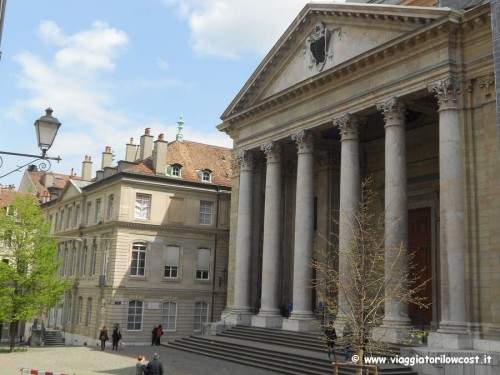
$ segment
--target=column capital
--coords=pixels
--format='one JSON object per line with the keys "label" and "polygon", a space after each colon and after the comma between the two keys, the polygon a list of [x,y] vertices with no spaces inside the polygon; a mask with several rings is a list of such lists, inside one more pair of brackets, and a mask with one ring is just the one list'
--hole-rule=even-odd
{"label": "column capital", "polygon": [[376,108],[383,114],[385,121],[385,126],[400,125],[404,125],[404,120],[406,111],[406,107],[404,103],[399,97],[393,97],[383,102],[376,103]]}
{"label": "column capital", "polygon": [[340,128],[342,141],[347,139],[356,140],[358,139],[359,131],[360,121],[359,117],[354,115],[350,113],[347,113],[343,115],[334,119],[333,120],[333,126]]}
{"label": "column capital", "polygon": [[435,95],[438,100],[439,110],[457,109],[457,98],[460,93],[460,85],[458,81],[452,75],[446,78],[437,82],[435,82],[427,86],[428,90]]}
{"label": "column capital", "polygon": [[274,141],[270,141],[260,146],[262,151],[265,153],[267,159],[267,163],[276,163],[281,161],[281,153],[282,149],[281,144],[278,143]]}
{"label": "column capital", "polygon": [[238,165],[240,169],[240,171],[247,170],[252,171],[254,168],[254,159],[253,155],[250,151],[246,150],[241,150],[236,153],[236,160]]}
{"label": "column capital", "polygon": [[303,130],[291,135],[292,140],[297,144],[298,150],[298,154],[307,153],[313,153],[313,144],[314,138],[312,133],[306,130]]}

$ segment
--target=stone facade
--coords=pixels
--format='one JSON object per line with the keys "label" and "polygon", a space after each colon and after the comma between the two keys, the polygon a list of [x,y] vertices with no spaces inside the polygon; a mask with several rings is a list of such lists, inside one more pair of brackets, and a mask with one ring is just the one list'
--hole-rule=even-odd
{"label": "stone facade", "polygon": [[[462,12],[406,1],[416,6],[365,4],[308,4],[271,50],[224,113],[218,129],[232,136],[236,153],[252,154],[252,169],[236,166],[232,196],[228,299],[224,316],[235,324],[250,324],[302,331],[311,329],[311,320],[320,319],[321,303],[305,281],[312,276],[306,265],[314,250],[338,234],[340,252],[339,267],[343,267],[342,251],[348,251],[349,231],[343,228],[343,216],[359,202],[360,183],[369,176],[380,195],[373,212],[386,212],[386,229],[400,222],[398,230],[389,230],[388,243],[408,243],[409,251],[417,251],[432,279],[426,298],[433,303],[428,311],[386,304],[386,323],[395,327],[412,325],[431,330],[431,344],[440,350],[460,349],[500,351],[500,298],[498,285],[500,223],[497,219],[500,201],[499,133],[495,95],[495,63],[492,53],[491,11],[497,4],[487,2]],[[282,149],[280,162],[269,160],[269,144]],[[312,50],[312,43],[324,36],[327,42],[323,54]],[[283,308],[290,303],[294,304],[291,316],[283,320]],[[332,222],[340,209],[340,224],[338,228]],[[245,258],[244,276],[239,265],[241,257]]]}
{"label": "stone facade", "polygon": [[[229,233],[231,150],[182,140],[166,143],[161,135],[154,143],[148,128],[140,145],[144,159],[119,161],[116,167],[111,166],[111,148],[106,148],[101,169],[92,180],[71,178],[56,198],[43,203],[42,207],[52,224],[52,233],[59,240],[60,276],[74,280],[73,287],[58,307],[47,312],[43,319],[45,327],[63,329],[67,345],[95,345],[101,326],[107,326],[109,330],[116,324],[120,325],[124,343],[150,344],[152,327],[162,322],[165,340],[202,332],[205,323],[219,320],[226,301]],[[91,169],[92,160],[87,156],[82,167]]]}

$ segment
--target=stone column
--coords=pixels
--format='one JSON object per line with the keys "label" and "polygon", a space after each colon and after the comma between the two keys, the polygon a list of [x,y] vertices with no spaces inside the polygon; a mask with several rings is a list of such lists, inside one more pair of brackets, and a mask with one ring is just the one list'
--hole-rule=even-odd
{"label": "stone column", "polygon": [[377,103],[377,108],[384,115],[385,121],[385,250],[385,271],[387,282],[387,294],[385,304],[385,314],[384,325],[388,327],[407,327],[412,324],[408,316],[408,304],[403,302],[394,297],[401,294],[393,292],[402,288],[406,289],[407,285],[401,283],[397,273],[401,271],[401,276],[407,274],[408,266],[407,254],[408,238],[408,215],[407,192],[406,161],[405,134],[405,110],[404,105],[398,98],[394,97],[382,103]]}
{"label": "stone column", "polygon": [[[359,152],[359,127],[360,123],[359,118],[349,113],[333,120],[333,124],[340,129],[341,135],[340,187],[339,222],[339,278],[340,284],[346,286],[349,284],[348,267],[349,248],[354,238],[349,224],[354,222],[355,214],[359,207],[361,194]],[[345,323],[345,316],[349,314],[349,306],[347,302],[346,290],[341,287],[338,292],[338,312],[335,324],[337,329],[342,333]]]}
{"label": "stone column", "polygon": [[293,309],[290,318],[283,322],[283,328],[298,331],[307,331],[316,329],[311,320],[313,318],[312,305],[312,270],[310,264],[313,254],[314,218],[314,168],[313,137],[311,133],[307,131],[301,131],[291,136],[292,140],[296,142],[298,147],[296,203],[294,247],[294,267],[293,290]]}
{"label": "stone column", "polygon": [[252,220],[253,222],[252,208],[254,160],[253,155],[247,150],[239,151],[236,157],[240,168],[240,179],[238,201],[238,217],[236,239],[235,279],[234,300],[233,310],[238,316],[238,322],[245,324],[249,321],[250,317],[244,318],[245,315],[249,316],[252,311],[250,297],[251,254],[252,244]]}
{"label": "stone column", "polygon": [[[446,343],[448,347],[466,348],[471,344],[460,335],[466,334],[465,267],[465,223],[464,182],[462,168],[461,138],[460,119],[457,101],[460,93],[458,83],[452,76],[430,85],[427,88],[437,96],[439,108],[439,153],[440,187],[440,255],[441,318],[438,333],[452,334],[452,338],[446,336]],[[433,345],[440,345],[437,341],[443,339],[436,336],[430,339]]]}
{"label": "stone column", "polygon": [[280,247],[282,231],[281,230],[281,193],[282,189],[281,172],[281,145],[272,141],[261,146],[262,151],[266,154],[267,162],[265,193],[264,222],[263,245],[262,272],[261,297],[261,307],[258,316],[252,317],[252,325],[261,327],[270,328],[281,327],[282,318],[279,307]]}

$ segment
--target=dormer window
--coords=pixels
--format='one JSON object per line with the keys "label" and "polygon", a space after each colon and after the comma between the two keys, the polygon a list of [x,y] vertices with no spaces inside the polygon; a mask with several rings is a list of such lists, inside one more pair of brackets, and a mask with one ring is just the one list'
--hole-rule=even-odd
{"label": "dormer window", "polygon": [[204,170],[203,172],[202,170],[201,178],[202,176],[202,181],[207,182],[211,182],[211,172],[208,170]]}
{"label": "dormer window", "polygon": [[174,165],[169,165],[166,167],[167,175],[169,176],[181,178],[181,172],[182,166],[179,164],[172,164]]}

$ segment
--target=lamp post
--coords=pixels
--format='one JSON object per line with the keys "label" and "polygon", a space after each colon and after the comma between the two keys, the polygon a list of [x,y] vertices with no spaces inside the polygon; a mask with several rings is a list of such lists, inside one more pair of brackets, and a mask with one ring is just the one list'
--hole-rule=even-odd
{"label": "lamp post", "polygon": [[[45,155],[52,145],[58,130],[61,124],[52,114],[53,110],[50,108],[46,108],[46,114],[35,121],[34,126],[35,126],[38,146],[43,154],[37,155],[0,151],[0,154],[33,158],[31,161],[23,165],[19,166],[15,169],[7,173],[0,176],[2,178],[16,171],[19,171],[23,168],[40,160],[39,169],[42,171],[48,171],[51,166],[50,160],[54,160],[58,162],[62,160],[59,156],[55,157],[50,157]],[[3,160],[0,155],[0,169],[3,165]]]}

